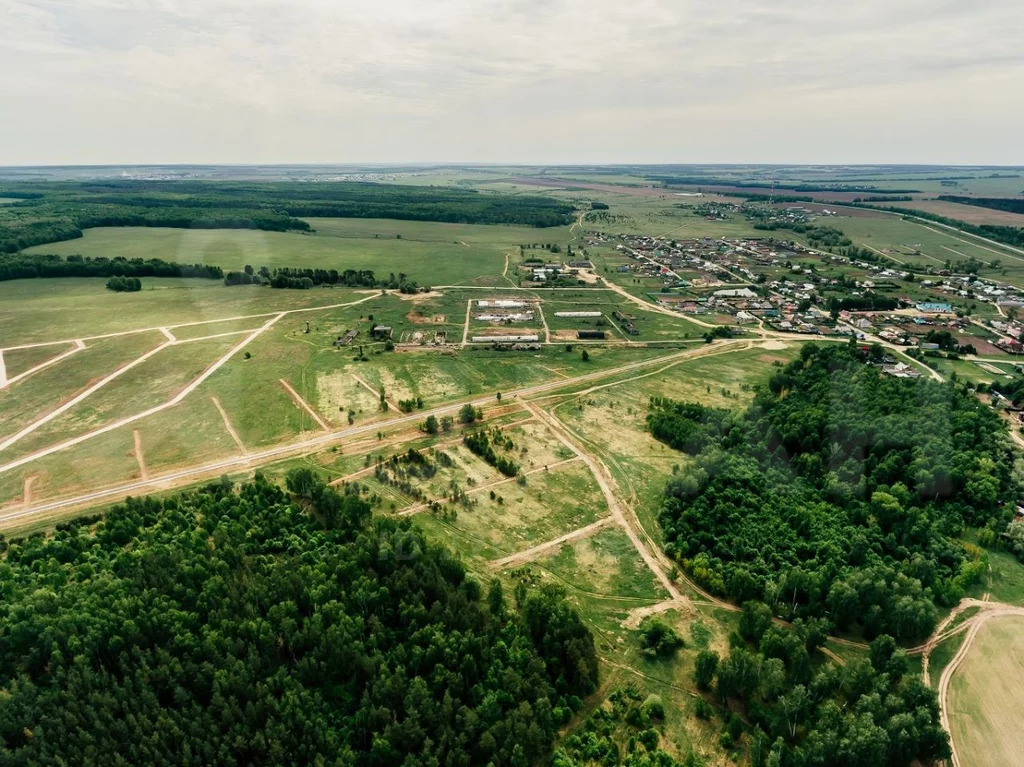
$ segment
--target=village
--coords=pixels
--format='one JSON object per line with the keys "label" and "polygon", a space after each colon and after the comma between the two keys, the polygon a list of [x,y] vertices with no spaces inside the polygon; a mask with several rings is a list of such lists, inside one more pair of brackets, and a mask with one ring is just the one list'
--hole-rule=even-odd
{"label": "village", "polygon": [[1024,301],[1024,293],[1017,288],[971,275],[956,275],[944,270],[926,276],[894,268],[892,264],[871,262],[774,239],[699,238],[680,241],[641,236],[624,235],[608,243],[622,258],[615,271],[632,276],[649,288],[648,296],[663,307],[715,323],[734,326],[751,325],[780,332],[827,336],[851,336],[861,340],[879,339],[893,344],[917,348],[926,353],[1016,355],[1024,353],[1024,325],[1016,317]]}

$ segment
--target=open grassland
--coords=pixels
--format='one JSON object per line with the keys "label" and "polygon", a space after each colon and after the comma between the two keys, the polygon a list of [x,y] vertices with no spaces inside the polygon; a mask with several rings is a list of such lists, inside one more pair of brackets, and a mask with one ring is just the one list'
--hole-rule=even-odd
{"label": "open grassland", "polygon": [[139,364],[126,371],[112,384],[99,389],[72,407],[28,435],[0,455],[9,460],[104,426],[126,416],[145,411],[169,401],[239,341],[235,338],[220,338],[168,346]]}
{"label": "open grassland", "polygon": [[992,601],[1020,606],[1024,606],[1024,565],[1011,554],[1006,552],[990,550],[988,554],[989,560],[989,571],[984,581],[972,590],[972,596],[980,598],[987,592]]}
{"label": "open grassland", "polygon": [[47,368],[0,391],[0,435],[8,437],[87,389],[90,386],[167,340],[156,331],[119,338],[104,339],[90,343],[86,348]]}
{"label": "open grassland", "polygon": [[67,343],[58,345],[13,349],[2,352],[4,365],[8,379],[12,378],[27,372],[48,361],[72,349],[74,344]]}
{"label": "open grassland", "polygon": [[319,236],[360,240],[373,239],[400,239],[412,242],[461,245],[466,244],[518,249],[519,245],[537,242],[564,242],[568,237],[568,227],[553,227],[539,228],[522,226],[461,224],[394,220],[390,219],[322,218],[308,218],[307,220]]}
{"label": "open grassland", "polygon": [[[257,287],[225,287],[220,282],[207,280],[143,279],[143,290],[136,293],[115,293],[104,288],[105,280],[97,277],[0,281],[0,347],[46,342],[186,323],[215,321],[245,315],[270,314],[274,312],[343,303],[366,297],[367,293],[341,288],[318,288],[307,291],[274,289]],[[183,332],[182,337],[207,334],[194,326]]]}
{"label": "open grassland", "polygon": [[526,570],[541,569],[545,571],[564,587],[571,587],[596,596],[629,597],[651,600],[667,599],[668,595],[656,580],[649,569],[638,555],[627,535],[620,528],[608,527],[589,537],[563,545],[555,551],[525,566]]}
{"label": "open grassland", "polygon": [[537,240],[556,243],[568,238],[562,227],[550,230],[525,227],[438,224],[376,220],[311,219],[317,234],[305,234],[243,230],[200,230],[116,227],[88,229],[80,239],[38,246],[27,252],[91,256],[161,258],[169,262],[213,264],[228,270],[240,270],[244,265],[278,267],[372,270],[380,277],[403,273],[422,284],[499,283],[506,253],[521,243]]}
{"label": "open grassland", "polygon": [[[513,480],[494,487],[495,498],[491,498],[489,489],[471,494],[474,503],[471,508],[459,508],[456,519],[447,521],[448,526],[458,532],[461,539],[472,543],[463,554],[487,560],[501,558],[543,543],[596,521],[605,514],[598,486],[585,466],[575,461],[552,469],[531,474],[523,484]],[[416,516],[418,521],[422,517],[434,519],[428,512]]]}
{"label": "open grassland", "polygon": [[[29,483],[32,502],[79,493],[104,485],[123,482],[140,477],[139,467],[134,455],[133,437],[130,429],[109,432],[85,443],[45,457],[24,466],[0,474],[0,507],[6,508],[12,504],[23,503],[25,486]],[[18,526],[6,528],[5,532],[17,532]],[[37,520],[26,520],[25,524],[37,524]]]}
{"label": "open grassland", "polygon": [[1020,728],[1019,716],[1024,704],[1024,648],[1020,641],[1024,626],[1024,617],[1008,616],[989,620],[980,630],[970,651],[953,675],[949,697],[949,713],[952,736],[963,763],[972,767],[1002,767],[1017,763],[1024,752],[1024,729]]}

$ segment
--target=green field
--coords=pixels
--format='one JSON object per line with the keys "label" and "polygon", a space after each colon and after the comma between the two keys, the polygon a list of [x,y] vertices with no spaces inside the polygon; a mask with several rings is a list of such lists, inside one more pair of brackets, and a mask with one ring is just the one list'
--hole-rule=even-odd
{"label": "green field", "polygon": [[[3,329],[2,346],[54,341],[186,323],[215,321],[243,315],[262,315],[279,311],[343,303],[366,297],[363,293],[341,288],[321,288],[305,291],[249,287],[228,288],[215,281],[203,280],[143,279],[144,289],[137,293],[115,293],[104,288],[105,280],[97,278],[63,278],[0,282],[0,325]],[[190,329],[183,337],[195,332]]]}
{"label": "green field", "polygon": [[[972,258],[986,264],[978,274],[1020,286],[1024,285],[1024,257],[992,244],[980,242],[967,235],[946,231],[935,225],[907,221],[895,215],[880,214],[876,216],[840,216],[830,219],[828,223],[840,229],[859,245],[876,249],[907,265],[938,270],[943,269],[946,262],[966,261]],[[993,268],[986,265],[998,260],[1000,266]]]}
{"label": "green field", "polygon": [[27,252],[134,258],[161,258],[169,262],[214,264],[229,270],[240,270],[244,265],[278,267],[372,270],[380,277],[401,273],[422,284],[501,284],[505,254],[530,241],[563,242],[568,240],[567,228],[537,229],[526,227],[448,224],[368,219],[309,219],[317,234],[304,234],[241,230],[192,230],[161,228],[98,228],[86,230],[83,238],[29,248]]}

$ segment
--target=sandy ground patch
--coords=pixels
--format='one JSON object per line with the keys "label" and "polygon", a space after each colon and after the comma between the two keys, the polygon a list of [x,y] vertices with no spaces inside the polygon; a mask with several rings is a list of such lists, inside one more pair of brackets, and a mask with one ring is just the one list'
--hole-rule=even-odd
{"label": "sandy ground patch", "polygon": [[406,301],[419,302],[434,298],[442,297],[444,292],[436,291],[430,291],[421,293],[407,294],[396,292],[390,294]]}
{"label": "sandy ground patch", "polygon": [[420,313],[415,309],[406,314],[406,319],[412,323],[417,324],[445,324],[447,321],[447,316],[444,314],[436,314],[428,316]]}
{"label": "sandy ground patch", "polygon": [[782,350],[786,349],[790,346],[787,342],[779,340],[769,340],[762,344],[762,348],[769,350]]}
{"label": "sandy ground patch", "polygon": [[318,375],[316,385],[316,399],[318,411],[328,414],[331,420],[340,423],[347,423],[347,409],[355,409],[357,421],[370,415],[376,415],[379,410],[379,401],[373,394],[355,380],[348,371],[336,371]]}

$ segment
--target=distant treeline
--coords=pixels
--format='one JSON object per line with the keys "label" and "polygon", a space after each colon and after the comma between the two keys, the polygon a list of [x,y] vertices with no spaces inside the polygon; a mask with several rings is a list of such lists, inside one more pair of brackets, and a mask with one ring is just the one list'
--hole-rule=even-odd
{"label": "distant treeline", "polygon": [[220,267],[202,264],[183,264],[167,262],[160,259],[85,257],[78,255],[63,256],[44,254],[23,254],[0,256],[0,281],[30,278],[83,277],[180,277],[220,279],[225,275]]}
{"label": "distant treeline", "polygon": [[0,197],[14,197],[21,201],[0,208],[0,252],[15,252],[31,246],[80,237],[83,229],[102,226],[136,226],[251,229],[274,231],[311,231],[311,225],[298,217],[335,217],[376,218],[482,224],[518,224],[541,227],[571,224],[573,205],[546,197],[483,193],[471,189],[360,183],[235,182],[114,180],[83,182],[12,182],[0,186]]}
{"label": "distant treeline", "polygon": [[1006,198],[979,198],[949,195],[939,195],[939,200],[1009,212],[1024,214],[1024,198],[1020,199]]}
{"label": "distant treeline", "polygon": [[412,294],[422,289],[417,282],[408,279],[407,275],[403,273],[396,275],[392,272],[387,279],[378,279],[372,270],[356,270],[348,269],[343,271],[305,268],[296,268],[284,267],[272,270],[265,266],[256,271],[248,264],[243,271],[229,271],[224,276],[225,285],[231,286],[244,285],[269,285],[274,288],[285,289],[306,289],[322,285],[349,287],[384,288]]}
{"label": "distant treeline", "polygon": [[901,194],[920,193],[918,189],[886,189],[873,186],[859,186],[846,184],[839,182],[832,184],[814,184],[789,182],[783,183],[768,181],[739,181],[728,179],[720,179],[697,176],[655,176],[646,176],[649,180],[669,185],[731,186],[739,188],[764,188],[773,186],[777,189],[801,192],[880,192],[890,194]]}

